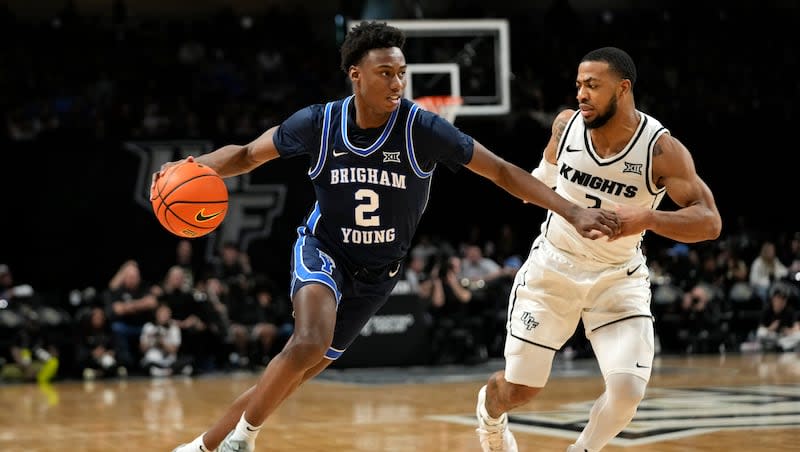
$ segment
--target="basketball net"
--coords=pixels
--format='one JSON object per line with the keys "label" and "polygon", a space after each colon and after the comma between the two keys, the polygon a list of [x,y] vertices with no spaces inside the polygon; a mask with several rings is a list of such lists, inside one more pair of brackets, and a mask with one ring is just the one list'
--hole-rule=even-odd
{"label": "basketball net", "polygon": [[433,95],[431,96],[425,96],[414,99],[414,102],[424,109],[437,114],[451,123],[453,123],[461,106],[463,103],[463,98],[459,96],[449,95]]}

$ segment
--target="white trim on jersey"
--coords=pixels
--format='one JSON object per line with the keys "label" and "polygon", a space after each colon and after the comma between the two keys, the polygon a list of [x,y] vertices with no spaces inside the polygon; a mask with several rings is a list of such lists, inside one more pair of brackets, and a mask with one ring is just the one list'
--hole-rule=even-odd
{"label": "white trim on jersey", "polygon": [[348,111],[349,105],[354,97],[352,94],[350,97],[346,98],[342,105],[341,109],[340,128],[344,145],[351,151],[360,156],[365,157],[371,154],[383,145],[390,135],[398,116],[400,108],[395,108],[392,112],[390,117],[381,134],[371,146],[363,148],[353,145],[350,141],[348,135]]}
{"label": "white trim on jersey", "polygon": [[329,138],[331,115],[333,101],[326,104],[324,111],[323,125],[321,133],[320,144],[320,148],[316,166],[308,172],[309,175],[312,180],[318,176],[324,166],[327,156],[327,151],[329,143]]}
{"label": "white trim on jersey", "polygon": [[419,106],[415,104],[412,105],[407,118],[405,129],[406,150],[411,168],[418,177],[423,179],[431,176],[434,172],[436,165],[429,171],[424,171],[419,164],[416,158],[412,135],[412,131],[415,118],[419,110]]}

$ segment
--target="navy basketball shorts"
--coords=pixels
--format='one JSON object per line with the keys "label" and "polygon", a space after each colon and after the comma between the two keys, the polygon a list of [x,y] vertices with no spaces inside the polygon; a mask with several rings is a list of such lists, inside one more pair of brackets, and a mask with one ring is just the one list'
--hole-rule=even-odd
{"label": "navy basketball shorts", "polygon": [[322,284],[330,288],[334,294],[337,302],[337,315],[332,343],[325,355],[328,359],[334,360],[340,357],[351,343],[357,338],[361,330],[369,320],[386,302],[398,279],[397,271],[390,271],[386,277],[367,282],[360,278],[354,277],[352,272],[337,262],[335,257],[305,226],[298,228],[298,238],[293,247],[291,267],[292,275],[290,294],[292,298],[303,287],[310,284]]}

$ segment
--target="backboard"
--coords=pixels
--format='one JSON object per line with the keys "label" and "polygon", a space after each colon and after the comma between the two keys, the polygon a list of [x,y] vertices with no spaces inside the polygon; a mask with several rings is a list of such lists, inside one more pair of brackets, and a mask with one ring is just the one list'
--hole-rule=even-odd
{"label": "backboard", "polygon": [[[460,97],[464,102],[458,109],[458,116],[483,116],[507,114],[510,110],[510,53],[508,20],[502,19],[448,19],[444,20],[425,19],[421,20],[380,20],[405,31],[407,37],[404,51],[408,65],[406,97],[413,99],[428,96],[452,95]],[[359,20],[350,20],[347,25],[349,29],[358,24]]]}

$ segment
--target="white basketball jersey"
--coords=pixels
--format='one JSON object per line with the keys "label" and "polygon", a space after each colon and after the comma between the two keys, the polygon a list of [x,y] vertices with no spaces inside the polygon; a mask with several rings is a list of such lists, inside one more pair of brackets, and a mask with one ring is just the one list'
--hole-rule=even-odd
{"label": "white basketball jersey", "polygon": [[[652,151],[657,138],[669,131],[656,119],[639,111],[640,120],[637,130],[621,152],[607,158],[599,157],[593,146],[589,132],[578,110],[570,120],[559,142],[557,153],[557,163],[558,173],[555,191],[563,197],[579,205],[613,210],[620,205],[634,205],[656,209],[664,196],[666,190],[657,188],[652,176]],[[604,238],[593,240],[582,237],[571,224],[559,215],[549,212],[540,231],[554,246],[570,254],[609,264],[624,264],[636,254],[644,234],[624,237],[611,242]]]}

